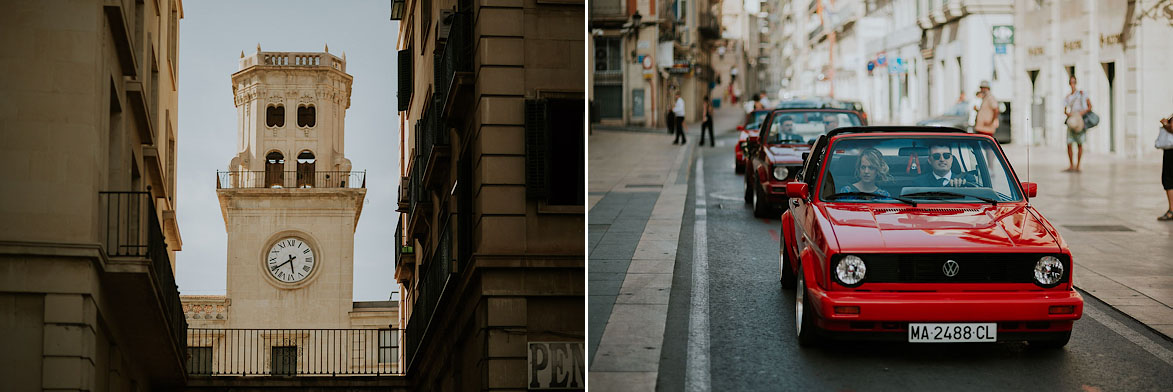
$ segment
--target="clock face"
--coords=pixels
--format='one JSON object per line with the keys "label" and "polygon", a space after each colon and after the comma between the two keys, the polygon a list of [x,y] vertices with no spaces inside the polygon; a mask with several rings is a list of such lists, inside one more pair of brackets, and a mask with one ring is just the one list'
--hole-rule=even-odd
{"label": "clock face", "polygon": [[313,249],[306,243],[300,239],[292,237],[286,237],[273,244],[266,256],[266,268],[273,277],[282,282],[289,283],[300,282],[310,275],[315,266],[315,258]]}

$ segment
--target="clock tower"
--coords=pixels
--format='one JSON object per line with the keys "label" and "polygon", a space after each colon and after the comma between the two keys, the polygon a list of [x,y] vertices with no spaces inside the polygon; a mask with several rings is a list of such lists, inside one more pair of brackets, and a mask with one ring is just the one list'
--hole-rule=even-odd
{"label": "clock tower", "polygon": [[227,232],[227,326],[234,328],[348,328],[352,325],[353,237],[366,194],[364,172],[354,171],[344,153],[344,117],[350,103],[352,76],[346,73],[345,55],[341,59],[326,52],[265,52],[258,49],[252,56],[240,55],[239,70],[231,76],[234,100],[238,113],[238,135],[235,154],[224,171],[218,173],[217,193]]}

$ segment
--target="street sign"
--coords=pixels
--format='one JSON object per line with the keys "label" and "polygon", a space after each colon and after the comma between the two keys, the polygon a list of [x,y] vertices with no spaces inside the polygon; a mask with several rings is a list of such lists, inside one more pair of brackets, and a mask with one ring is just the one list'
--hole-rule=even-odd
{"label": "street sign", "polygon": [[995,46],[995,50],[996,54],[1006,54],[1007,50],[1006,45],[1002,44],[996,44]]}
{"label": "street sign", "polygon": [[998,45],[1010,45],[1014,44],[1014,26],[1010,25],[994,25],[992,29],[993,44]]}

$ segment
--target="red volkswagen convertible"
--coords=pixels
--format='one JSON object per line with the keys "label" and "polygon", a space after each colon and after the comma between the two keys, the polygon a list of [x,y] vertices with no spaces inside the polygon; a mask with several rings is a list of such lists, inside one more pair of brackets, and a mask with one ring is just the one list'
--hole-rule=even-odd
{"label": "red volkswagen convertible", "polygon": [[818,138],[795,180],[785,184],[790,206],[781,218],[782,239],[779,254],[781,286],[796,289],[796,332],[799,343],[807,346],[825,338],[898,340],[913,343],[1024,341],[1035,347],[1062,347],[1068,342],[1074,321],[1082,317],[1083,299],[1072,287],[1072,254],[1054,226],[1028,202],[1038,189],[1035,183],[1020,182],[993,138],[950,128],[910,127],[859,127],[838,129]]}

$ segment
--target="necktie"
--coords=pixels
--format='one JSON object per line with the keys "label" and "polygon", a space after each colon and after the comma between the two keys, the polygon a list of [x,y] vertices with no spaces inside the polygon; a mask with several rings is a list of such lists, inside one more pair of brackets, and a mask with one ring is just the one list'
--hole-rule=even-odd
{"label": "necktie", "polygon": [[948,178],[943,178],[942,181],[942,186],[948,186],[949,180]]}

